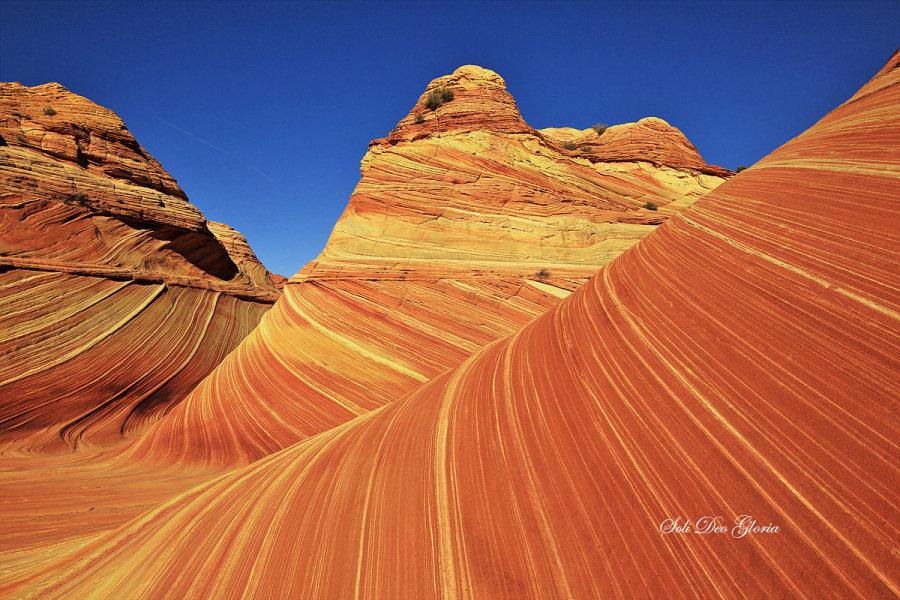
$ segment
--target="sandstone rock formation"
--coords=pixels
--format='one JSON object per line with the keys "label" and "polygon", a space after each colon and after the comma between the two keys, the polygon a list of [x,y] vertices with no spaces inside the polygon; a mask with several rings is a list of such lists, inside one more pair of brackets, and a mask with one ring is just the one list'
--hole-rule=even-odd
{"label": "sandstone rock formation", "polygon": [[[681,133],[658,119],[646,119],[636,126],[619,125],[607,146],[609,161],[565,151],[559,135],[544,134],[527,126],[499,74],[479,67],[465,66],[430,83],[410,112],[386,138],[373,141],[362,161],[360,181],[321,255],[290,280],[280,301],[232,355],[134,449],[135,456],[203,463],[249,462],[381,406],[457,364],[488,343],[513,332],[560,301],[601,266],[653,230],[655,226],[723,182],[728,172],[706,164]],[[429,94],[451,89],[453,97],[432,110],[427,107]],[[647,201],[659,206],[655,212],[644,207]]]}
{"label": "sandstone rock formation", "polygon": [[[403,397],[166,501],[118,529],[40,554],[22,555],[0,591],[44,598],[107,597],[547,598],[896,597],[900,592],[896,557],[897,399],[900,394],[900,300],[895,271],[899,250],[900,52],[867,86],[808,130],[668,222],[604,268],[551,311]],[[726,534],[661,534],[660,525],[677,517],[694,521],[705,515],[722,516]],[[740,514],[779,529],[734,536],[731,529]],[[288,304],[307,284],[291,283],[279,304]],[[243,361],[266,360],[275,367],[282,358],[245,355]],[[285,310],[267,315],[272,332]]]}
{"label": "sandstone rock formation", "polygon": [[278,295],[277,281],[262,267],[242,236],[226,226],[208,222],[166,171],[142,148],[114,113],[54,83],[31,87],[2,82],[0,95],[0,356],[0,451],[67,451],[82,444],[109,444],[144,426],[185,396],[256,324]]}

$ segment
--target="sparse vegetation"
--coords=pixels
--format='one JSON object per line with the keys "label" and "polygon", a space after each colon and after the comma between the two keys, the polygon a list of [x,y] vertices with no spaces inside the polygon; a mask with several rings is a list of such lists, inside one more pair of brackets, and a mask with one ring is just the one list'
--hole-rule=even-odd
{"label": "sparse vegetation", "polygon": [[598,136],[602,136],[604,132],[609,128],[606,124],[598,122],[593,125],[592,128],[597,134]]}
{"label": "sparse vegetation", "polygon": [[32,119],[31,115],[25,114],[18,112],[14,111],[10,114],[15,117],[21,119]]}
{"label": "sparse vegetation", "polygon": [[86,195],[82,193],[78,193],[73,196],[74,202],[81,206],[86,206],[88,199]]}
{"label": "sparse vegetation", "polygon": [[447,88],[435,88],[429,92],[426,101],[426,107],[433,111],[442,105],[454,99],[454,92]]}
{"label": "sparse vegetation", "polygon": [[47,116],[53,116],[57,114],[57,112],[51,107],[47,107],[43,109],[43,114]]}
{"label": "sparse vegetation", "polygon": [[736,172],[739,173],[749,168],[743,165],[741,165],[736,168]]}
{"label": "sparse vegetation", "polygon": [[656,211],[658,207],[657,206],[654,202],[647,202],[644,204],[644,208],[648,210],[655,211]]}
{"label": "sparse vegetation", "polygon": [[417,114],[414,120],[415,124],[420,124],[424,123],[425,120],[423,115],[421,114]]}
{"label": "sparse vegetation", "polygon": [[579,147],[573,142],[566,142],[562,145],[566,150],[573,151],[577,149]]}
{"label": "sparse vegetation", "polygon": [[534,274],[537,279],[544,280],[550,278],[551,274],[549,270],[545,268],[542,268]]}

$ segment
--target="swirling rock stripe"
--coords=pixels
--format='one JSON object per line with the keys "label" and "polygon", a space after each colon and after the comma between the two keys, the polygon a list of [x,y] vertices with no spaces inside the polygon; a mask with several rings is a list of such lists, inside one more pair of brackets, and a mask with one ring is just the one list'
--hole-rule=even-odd
{"label": "swirling rock stripe", "polygon": [[[658,119],[633,127],[622,125],[610,144],[621,148],[616,162],[601,163],[573,154],[525,124],[500,75],[479,67],[466,66],[429,84],[428,90],[454,86],[455,98],[417,121],[427,99],[427,92],[387,138],[373,141],[361,164],[361,179],[321,255],[292,279],[283,297],[261,325],[166,421],[147,433],[130,451],[135,458],[206,465],[250,462],[403,396],[490,342],[510,334],[560,301],[597,269],[724,181],[729,172],[708,166],[681,133]],[[644,208],[652,200],[659,210]]]}
{"label": "swirling rock stripe", "polygon": [[183,397],[256,325],[270,305],[242,300],[226,294],[161,284],[147,284],[51,272],[14,269],[0,274],[0,328],[4,333],[0,348],[0,449],[5,453],[61,452],[111,444],[140,431]]}
{"label": "swirling rock stripe", "polygon": [[250,462],[390,402],[463,361],[468,355],[495,339],[511,333],[559,302],[587,277],[587,272],[571,269],[543,282],[524,283],[520,276],[493,273],[479,278],[468,271],[444,272],[445,279],[433,273],[421,280],[391,277],[384,279],[331,278],[326,275],[287,285],[280,301],[263,317],[260,324],[168,417],[149,430],[127,452],[134,458],[167,462],[182,461],[192,465]]}
{"label": "swirling rock stripe", "polygon": [[[509,338],[493,343],[408,396],[163,503],[115,532],[94,540],[5,589],[46,597],[365,597],[369,598],[826,597],[894,598],[898,593],[898,426],[895,418],[900,376],[900,323],[893,309],[896,274],[883,269],[882,253],[897,259],[895,240],[878,234],[898,230],[900,186],[895,167],[900,145],[900,53],[858,96],[752,169],[719,188],[682,218],[676,217],[598,273],[565,301]],[[665,518],[744,514],[780,526],[780,533],[747,536],[661,534],[657,527]],[[841,151],[824,160],[829,142]]]}
{"label": "swirling rock stripe", "polygon": [[[724,178],[689,169],[652,165],[639,153],[628,162],[595,164],[583,157],[570,156],[546,144],[537,134],[505,134],[487,131],[470,131],[399,142],[394,145],[373,145],[362,162],[362,177],[345,211],[337,223],[322,254],[321,259],[374,258],[455,260],[572,263],[598,267],[635,243],[671,214],[679,211],[723,182]],[[655,203],[659,210],[644,209],[647,202]]]}
{"label": "swirling rock stripe", "polygon": [[118,116],[56,83],[30,87],[15,83],[0,83],[0,453],[8,455],[80,451],[113,444],[137,433],[185,396],[255,325],[278,296],[278,284],[256,258],[245,239],[230,227],[207,221],[173,179],[135,139]]}

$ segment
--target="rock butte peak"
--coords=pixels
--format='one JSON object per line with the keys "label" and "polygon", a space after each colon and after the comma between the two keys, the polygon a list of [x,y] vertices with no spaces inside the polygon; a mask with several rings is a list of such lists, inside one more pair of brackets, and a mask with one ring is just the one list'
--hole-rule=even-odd
{"label": "rock butte peak", "polygon": [[706,163],[697,149],[681,131],[662,118],[650,116],[642,118],[636,122],[609,126],[601,135],[591,128],[581,130],[574,128],[547,128],[539,130],[540,134],[565,148],[574,146],[576,154],[593,162],[625,162],[639,160],[658,165],[690,170],[725,177],[730,176],[730,171]]}
{"label": "rock butte peak", "polygon": [[384,138],[373,140],[370,145],[395,145],[437,135],[462,134],[477,131],[535,136],[544,145],[564,155],[576,157],[592,162],[626,162],[643,161],[663,166],[693,170],[721,177],[730,176],[730,171],[706,163],[700,154],[679,129],[661,118],[653,116],[644,117],[636,122],[610,126],[601,136],[591,128],[581,130],[569,127],[533,129],[523,118],[514,99],[507,89],[504,79],[494,71],[474,65],[463,65],[450,74],[436,78],[428,84],[408,115]]}
{"label": "rock butte peak", "polygon": [[658,117],[649,116],[641,119],[637,122],[650,127],[655,127],[670,128],[671,126],[668,122],[663,119]]}
{"label": "rock butte peak", "polygon": [[428,84],[427,89],[432,89],[443,85],[454,84],[464,87],[480,86],[495,87],[501,87],[505,89],[506,85],[505,81],[497,72],[475,65],[463,65],[456,69],[452,74],[436,78]]}
{"label": "rock butte peak", "polygon": [[[462,132],[476,130],[487,130],[511,133],[529,133],[531,129],[522,118],[514,100],[507,90],[504,79],[493,71],[474,65],[463,65],[450,74],[435,78],[428,84],[411,111],[397,126],[388,138],[395,143],[399,133],[405,128],[404,136],[418,137],[446,131]],[[436,94],[438,105],[429,105],[429,98]],[[452,100],[440,95],[452,93]]]}
{"label": "rock butte peak", "polygon": [[430,82],[410,112],[387,137],[374,140],[362,162],[362,178],[320,259],[373,257],[420,260],[466,260],[516,263],[525,259],[556,264],[600,265],[639,236],[626,231],[631,225],[653,227],[732,175],[729,171],[708,164],[681,131],[659,117],[645,117],[636,122],[612,126],[599,134],[594,129],[554,128],[535,130],[524,121],[500,74],[478,66],[466,65]]}

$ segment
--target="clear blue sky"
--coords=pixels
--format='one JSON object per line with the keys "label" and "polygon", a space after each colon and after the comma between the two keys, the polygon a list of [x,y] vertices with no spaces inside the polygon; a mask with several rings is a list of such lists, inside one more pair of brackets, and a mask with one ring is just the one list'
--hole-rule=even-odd
{"label": "clear blue sky", "polygon": [[406,114],[428,81],[463,64],[478,64],[501,73],[527,121],[537,127],[629,122],[648,115],[660,116],[682,129],[709,162],[732,168],[755,161],[808,126],[852,93],[882,65],[900,42],[900,2],[524,3],[141,3],[123,2],[3,2],[0,6],[0,79],[34,85],[54,80],[118,113],[143,146],[158,158],[208,218],[225,222],[243,232],[268,268],[289,276],[320,251],[359,177],[359,163],[370,139],[384,135]]}

